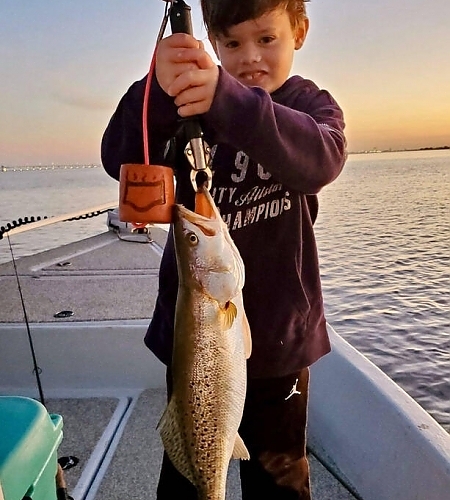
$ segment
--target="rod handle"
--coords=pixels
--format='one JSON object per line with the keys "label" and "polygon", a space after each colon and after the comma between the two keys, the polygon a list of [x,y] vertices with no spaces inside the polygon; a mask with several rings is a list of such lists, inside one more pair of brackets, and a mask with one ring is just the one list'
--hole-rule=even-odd
{"label": "rod handle", "polygon": [[169,15],[172,33],[186,33],[192,35],[193,33],[192,23],[191,16],[191,7],[186,4],[183,0],[177,0],[173,2]]}

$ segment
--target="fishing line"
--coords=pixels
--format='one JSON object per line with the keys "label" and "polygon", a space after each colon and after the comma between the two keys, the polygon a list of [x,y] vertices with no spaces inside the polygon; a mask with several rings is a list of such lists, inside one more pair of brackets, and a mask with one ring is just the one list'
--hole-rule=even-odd
{"label": "fishing line", "polygon": [[13,265],[15,275],[21,303],[23,313],[26,327],[28,339],[32,356],[34,371],[36,379],[39,395],[40,401],[44,407],[46,406],[41,382],[40,374],[42,370],[37,363],[37,359],[30,327],[26,310],[26,308],[21,285],[11,242],[10,237],[8,233],[6,233],[7,237]]}
{"label": "fishing line", "polygon": [[164,0],[166,3],[163,19],[158,33],[149,70],[147,76],[144,94],[142,121],[143,129],[144,151],[144,160],[145,164],[150,165],[150,156],[148,130],[148,113],[150,97],[150,92],[151,82],[154,72],[156,61],[157,46],[163,37],[168,22],[170,11],[170,7],[174,1]]}
{"label": "fishing line", "polygon": [[[46,408],[45,400],[40,376],[41,370],[37,363],[37,358],[28,318],[24,299],[14,254],[9,234],[6,232],[13,266],[16,279],[26,326],[28,339],[32,356],[34,370],[41,404]],[[79,461],[77,457],[71,456],[59,458],[57,464],[57,472],[55,481],[57,500],[75,500],[67,493],[67,487],[64,476],[64,470],[68,469],[76,465]]]}

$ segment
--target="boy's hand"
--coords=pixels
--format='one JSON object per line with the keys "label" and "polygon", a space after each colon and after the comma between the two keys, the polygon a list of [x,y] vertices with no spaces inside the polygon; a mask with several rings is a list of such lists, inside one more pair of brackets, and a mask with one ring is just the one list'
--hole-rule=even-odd
{"label": "boy's hand", "polygon": [[181,33],[176,33],[162,40],[158,45],[156,63],[156,77],[163,90],[171,96],[175,97],[175,103],[178,107],[179,116],[186,117],[205,113],[210,109],[218,82],[219,69],[205,50],[202,43],[189,35]]}

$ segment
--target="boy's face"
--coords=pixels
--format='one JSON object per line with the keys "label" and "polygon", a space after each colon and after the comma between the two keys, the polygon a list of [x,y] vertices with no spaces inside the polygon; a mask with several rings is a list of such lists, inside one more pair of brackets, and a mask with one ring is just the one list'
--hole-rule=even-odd
{"label": "boy's face", "polygon": [[227,34],[221,34],[210,39],[216,53],[224,69],[243,84],[247,86],[258,86],[271,93],[280,87],[287,80],[292,66],[294,51],[301,47],[306,36],[308,28],[308,19],[302,21],[295,33],[292,28],[289,16],[286,10],[280,8],[270,11],[255,19],[246,21],[230,27]]}

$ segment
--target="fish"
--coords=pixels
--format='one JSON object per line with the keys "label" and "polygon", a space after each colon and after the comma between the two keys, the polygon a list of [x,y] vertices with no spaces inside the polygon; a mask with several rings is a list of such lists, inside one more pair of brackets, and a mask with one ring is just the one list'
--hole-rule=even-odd
{"label": "fish", "polygon": [[159,424],[159,430],[165,451],[173,464],[197,489],[199,500],[224,500],[226,492],[226,479],[231,458],[249,460],[249,453],[238,432],[242,417],[246,393],[246,363],[251,353],[251,334],[243,303],[242,290],[245,280],[244,263],[208,190],[204,188],[197,196],[201,213],[193,212],[178,204],[174,206],[173,231],[179,281],[175,315],[173,353],[171,366],[173,391]]}

